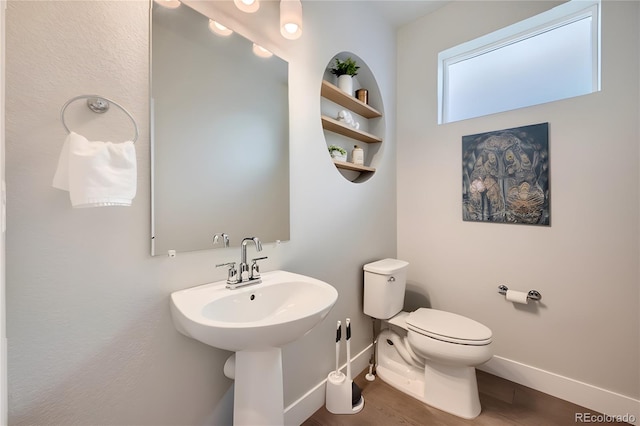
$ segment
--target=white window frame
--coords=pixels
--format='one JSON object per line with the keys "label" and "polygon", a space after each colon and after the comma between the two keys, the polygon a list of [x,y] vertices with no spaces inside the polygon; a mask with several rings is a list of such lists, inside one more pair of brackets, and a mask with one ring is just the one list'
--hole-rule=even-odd
{"label": "white window frame", "polygon": [[446,112],[448,104],[448,67],[454,64],[518,42],[552,30],[588,17],[592,18],[591,24],[592,71],[592,93],[601,90],[601,81],[600,72],[601,66],[600,31],[600,0],[572,0],[552,9],[507,27],[443,51],[438,54],[438,124],[445,124],[449,122]]}

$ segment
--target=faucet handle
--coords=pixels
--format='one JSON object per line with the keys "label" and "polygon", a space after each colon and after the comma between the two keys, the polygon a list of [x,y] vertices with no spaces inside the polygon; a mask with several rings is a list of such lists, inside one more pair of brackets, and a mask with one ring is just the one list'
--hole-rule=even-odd
{"label": "faucet handle", "polygon": [[217,267],[229,266],[228,273],[227,283],[230,284],[236,284],[238,281],[237,271],[235,267],[236,263],[237,262],[227,262],[229,263],[225,263],[214,265]]}
{"label": "faucet handle", "polygon": [[252,259],[251,270],[251,279],[259,279],[260,275],[259,266],[257,262],[261,260],[265,260],[269,257],[265,256],[264,257],[260,257]]}

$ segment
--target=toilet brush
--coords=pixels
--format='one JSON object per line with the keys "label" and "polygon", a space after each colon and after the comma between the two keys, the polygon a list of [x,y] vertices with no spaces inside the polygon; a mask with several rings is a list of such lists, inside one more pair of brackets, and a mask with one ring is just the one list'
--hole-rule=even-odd
{"label": "toilet brush", "polygon": [[347,371],[347,379],[350,380],[352,379],[351,375],[350,348],[351,327],[349,317],[346,320],[346,349],[347,367],[346,365]]}
{"label": "toilet brush", "polygon": [[334,414],[355,414],[361,411],[364,406],[364,398],[361,394],[361,390],[351,379],[350,350],[350,338],[351,334],[350,319],[346,319],[347,375],[340,371],[339,358],[341,335],[341,322],[337,321],[336,338],[336,368],[328,374],[325,394],[326,402],[325,404],[328,411]]}
{"label": "toilet brush", "polygon": [[336,367],[334,372],[334,376],[337,377],[341,375],[342,373],[340,372],[339,363],[340,344],[341,338],[341,332],[342,328],[341,325],[341,321],[337,321],[336,338]]}
{"label": "toilet brush", "polygon": [[346,333],[347,367],[347,380],[351,381],[352,385],[352,397],[351,402],[354,407],[359,404],[361,399],[362,399],[361,390],[356,383],[352,381],[351,372],[351,362],[350,349],[351,327],[350,320],[348,317],[346,320]]}

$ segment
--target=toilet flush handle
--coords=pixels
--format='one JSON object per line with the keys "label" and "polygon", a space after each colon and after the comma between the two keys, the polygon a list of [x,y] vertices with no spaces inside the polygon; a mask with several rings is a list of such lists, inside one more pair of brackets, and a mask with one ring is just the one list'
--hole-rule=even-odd
{"label": "toilet flush handle", "polygon": [[392,282],[391,283],[396,281],[395,277],[393,276],[391,276],[388,280],[388,282]]}

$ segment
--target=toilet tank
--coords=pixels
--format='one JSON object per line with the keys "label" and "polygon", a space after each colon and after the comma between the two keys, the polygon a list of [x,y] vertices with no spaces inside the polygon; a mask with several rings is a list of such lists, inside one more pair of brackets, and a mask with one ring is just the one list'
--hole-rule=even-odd
{"label": "toilet tank", "polygon": [[364,313],[374,318],[383,319],[388,319],[392,317],[402,310],[404,304],[404,300],[408,262],[395,259],[384,259],[364,265]]}

